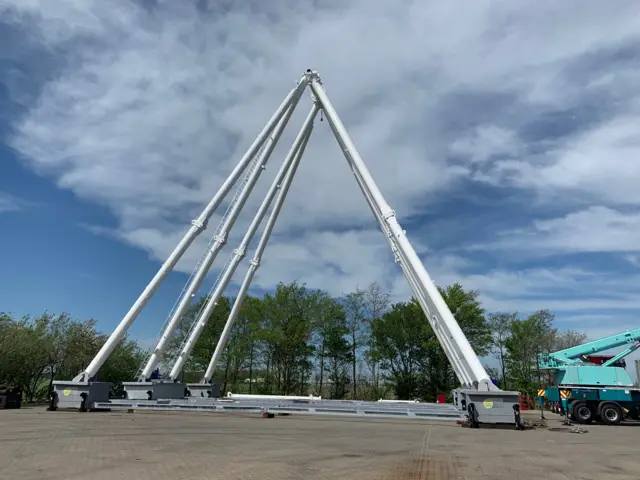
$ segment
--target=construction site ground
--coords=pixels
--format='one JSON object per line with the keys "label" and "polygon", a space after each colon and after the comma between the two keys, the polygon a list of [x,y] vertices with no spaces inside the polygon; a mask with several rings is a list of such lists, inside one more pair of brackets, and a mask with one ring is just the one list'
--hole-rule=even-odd
{"label": "construction site ground", "polygon": [[[637,480],[640,463],[637,450],[640,425],[616,426],[590,425],[582,435],[562,426],[560,417],[548,413],[547,427],[524,431],[497,429],[468,429],[455,424],[421,421],[292,416],[282,416],[266,419],[251,415],[169,412],[101,413],[47,412],[44,407],[0,411],[0,479],[41,480],[112,480],[121,478],[140,480],[261,479],[443,480],[457,479],[577,479]],[[536,420],[538,413],[524,412],[525,419]]]}

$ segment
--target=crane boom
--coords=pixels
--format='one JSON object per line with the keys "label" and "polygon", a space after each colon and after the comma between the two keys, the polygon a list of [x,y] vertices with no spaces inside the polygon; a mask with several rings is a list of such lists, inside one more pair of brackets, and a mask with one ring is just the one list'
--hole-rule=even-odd
{"label": "crane boom", "polygon": [[640,328],[638,328],[579,345],[555,352],[540,355],[540,364],[541,368],[556,368],[562,365],[580,364],[586,362],[583,357],[605,351],[625,345],[630,345],[627,349],[606,362],[601,366],[608,366],[614,363],[638,348],[640,340]]}

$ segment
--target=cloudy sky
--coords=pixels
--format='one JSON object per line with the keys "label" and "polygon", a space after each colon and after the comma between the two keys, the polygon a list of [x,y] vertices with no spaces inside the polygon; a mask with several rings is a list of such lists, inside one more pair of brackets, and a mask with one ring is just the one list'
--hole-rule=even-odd
{"label": "cloudy sky", "polygon": [[[640,12],[635,1],[554,1],[299,0],[245,1],[91,0],[3,0],[0,10],[0,246],[3,255],[1,309],[23,314],[66,310],[80,317],[95,316],[104,330],[114,327],[305,69],[318,69],[332,101],[372,173],[436,282],[479,289],[486,309],[529,312],[546,307],[557,313],[559,327],[584,329],[594,337],[638,326],[640,271]],[[272,288],[279,281],[298,280],[338,295],[376,280],[402,301],[410,294],[326,123],[318,122],[255,283],[255,294]],[[131,332],[140,338],[152,338],[201,253],[211,228],[179,265]],[[229,243],[235,245],[249,222],[311,104],[305,95]],[[247,263],[234,278],[237,287]]]}

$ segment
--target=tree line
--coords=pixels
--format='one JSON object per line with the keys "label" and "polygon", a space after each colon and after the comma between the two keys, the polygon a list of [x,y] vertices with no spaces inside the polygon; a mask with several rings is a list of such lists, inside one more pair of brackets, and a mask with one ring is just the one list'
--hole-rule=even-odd
{"label": "tree line", "polygon": [[[223,392],[293,395],[315,394],[328,398],[370,399],[387,398],[434,400],[438,394],[447,394],[458,385],[458,380],[416,299],[391,304],[390,294],[377,283],[336,298],[323,291],[294,282],[278,284],[275,291],[260,298],[249,296],[244,303],[216,369],[214,380],[220,382]],[[545,309],[524,317],[514,313],[486,313],[477,291],[465,289],[457,283],[439,290],[476,353],[485,359],[494,357],[497,368],[485,367],[502,389],[514,389],[530,395],[548,379],[537,367],[537,354],[579,344],[587,340],[584,332],[560,331],[554,327],[554,315]],[[0,313],[0,384],[21,385],[27,401],[46,398],[55,379],[71,379],[89,363],[108,336],[96,330],[96,320],[75,320],[65,313],[57,315],[46,312],[38,317],[14,318],[11,314]],[[186,382],[198,382],[206,369],[235,299],[223,296],[214,309],[179,378]],[[121,342],[97,375],[98,380],[113,382],[115,390],[122,381],[133,380],[150,352],[128,337]],[[161,374],[167,372],[207,299],[203,297],[184,314],[161,366]]]}
{"label": "tree line", "polygon": [[[71,318],[67,313],[57,314],[46,312],[37,317],[26,316],[17,320],[10,314],[0,312],[0,385],[11,385],[21,387],[26,401],[32,401],[47,398],[52,388],[53,380],[70,380],[87,366],[109,336],[97,331],[95,320],[91,319],[82,321]],[[125,338],[118,346],[100,371],[100,379],[116,384],[131,379],[135,375],[138,364],[145,354],[136,341]]]}

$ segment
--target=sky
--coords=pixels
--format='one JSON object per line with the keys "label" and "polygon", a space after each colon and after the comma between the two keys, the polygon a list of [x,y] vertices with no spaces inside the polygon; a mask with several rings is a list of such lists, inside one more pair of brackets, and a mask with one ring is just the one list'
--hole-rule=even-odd
{"label": "sky", "polygon": [[[66,311],[79,318],[95,318],[104,332],[114,328],[307,67],[318,70],[330,98],[372,174],[434,280],[442,286],[456,282],[478,291],[488,312],[553,310],[559,328],[584,330],[593,339],[637,326],[640,309],[640,68],[640,12],[635,1],[496,1],[358,0],[189,1],[147,0],[5,0],[0,7],[0,282],[0,309],[19,315]],[[295,280],[338,296],[376,280],[400,301],[411,294],[326,122],[318,121],[250,292],[257,294],[272,290],[277,283]],[[212,227],[200,236],[130,330],[132,336],[150,345],[213,232]],[[201,294],[208,292],[220,267],[245,231],[312,103],[305,93]],[[243,278],[248,258],[234,277],[231,294]],[[209,223],[217,226],[224,204]]]}

